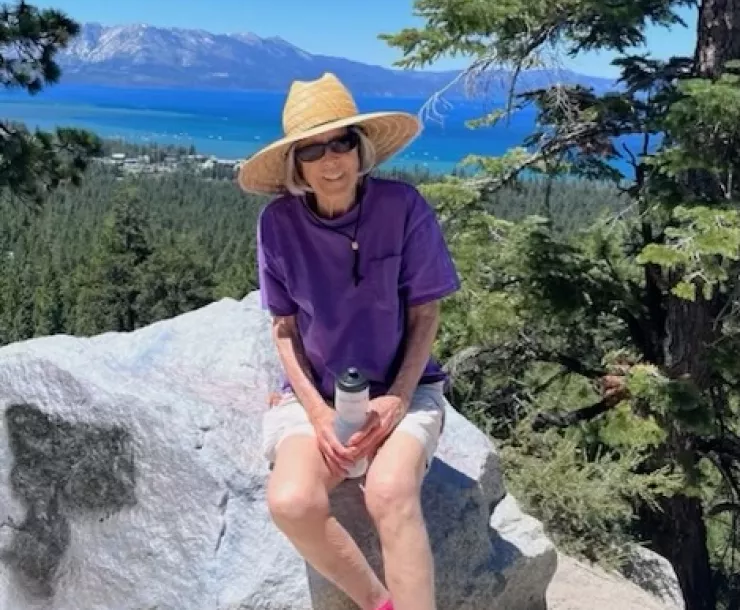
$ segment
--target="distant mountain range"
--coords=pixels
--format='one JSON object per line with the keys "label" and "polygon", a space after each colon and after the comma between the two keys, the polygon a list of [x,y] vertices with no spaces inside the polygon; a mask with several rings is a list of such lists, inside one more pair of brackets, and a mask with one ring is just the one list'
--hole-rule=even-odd
{"label": "distant mountain range", "polygon": [[[215,34],[200,30],[155,27],[142,24],[108,27],[94,22],[83,26],[80,34],[59,57],[65,83],[150,87],[221,88],[251,90],[285,91],[294,79],[314,79],[327,70],[336,73],[356,95],[417,97],[429,95],[447,85],[458,73],[449,71],[438,72],[389,69],[336,57],[311,54],[278,37],[262,38],[252,33],[232,34]],[[583,84],[601,90],[613,87],[613,81],[566,71],[551,72],[536,70],[522,74],[520,88],[528,89],[557,81]],[[504,94],[508,73],[500,72],[500,78],[486,79],[487,95]],[[459,87],[451,94],[462,95],[464,91]]]}

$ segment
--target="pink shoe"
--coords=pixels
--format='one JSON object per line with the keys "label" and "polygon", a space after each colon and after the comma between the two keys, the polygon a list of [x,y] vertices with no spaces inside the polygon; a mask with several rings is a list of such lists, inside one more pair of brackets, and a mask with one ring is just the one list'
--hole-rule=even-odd
{"label": "pink shoe", "polygon": [[391,599],[386,602],[377,609],[378,610],[394,610],[394,608]]}

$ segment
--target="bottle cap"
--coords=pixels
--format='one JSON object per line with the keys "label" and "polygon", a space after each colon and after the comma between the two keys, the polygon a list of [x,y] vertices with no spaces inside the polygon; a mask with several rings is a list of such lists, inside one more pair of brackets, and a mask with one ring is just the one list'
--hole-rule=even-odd
{"label": "bottle cap", "polygon": [[345,392],[354,393],[364,391],[369,386],[369,382],[356,367],[349,367],[337,380],[337,388]]}

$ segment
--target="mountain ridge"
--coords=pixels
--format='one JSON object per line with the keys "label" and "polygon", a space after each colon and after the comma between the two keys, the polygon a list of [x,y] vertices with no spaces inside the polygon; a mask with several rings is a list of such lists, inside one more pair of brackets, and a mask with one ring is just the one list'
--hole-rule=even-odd
{"label": "mountain ridge", "polygon": [[[94,22],[83,24],[79,34],[58,56],[65,83],[178,88],[207,88],[277,91],[285,91],[293,80],[311,80],[326,72],[335,72],[356,95],[387,96],[428,96],[445,87],[458,75],[459,71],[427,71],[390,68],[339,57],[309,53],[279,36],[261,37],[251,32],[213,33],[203,29],[163,28],[143,23],[109,26]],[[613,81],[565,70],[559,71],[534,70],[523,73],[520,77],[519,89],[528,89],[558,82],[578,83],[604,90],[614,86]],[[502,81],[487,89],[487,95],[504,94],[509,73],[496,73]],[[466,95],[461,83],[448,92],[448,97],[460,97]]]}

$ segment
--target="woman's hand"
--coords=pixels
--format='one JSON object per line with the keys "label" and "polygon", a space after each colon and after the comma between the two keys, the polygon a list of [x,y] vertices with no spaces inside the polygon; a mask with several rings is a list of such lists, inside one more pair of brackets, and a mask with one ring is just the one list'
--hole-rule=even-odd
{"label": "woman's hand", "polygon": [[368,418],[363,428],[350,437],[347,446],[350,450],[352,458],[357,459],[374,454],[395,428],[408,410],[408,403],[394,395],[384,395],[371,400],[369,404]]}
{"label": "woman's hand", "polygon": [[335,432],[335,422],[336,412],[327,404],[313,413],[310,419],[316,433],[319,449],[332,475],[339,477],[345,477],[355,460],[351,451],[340,443]]}

